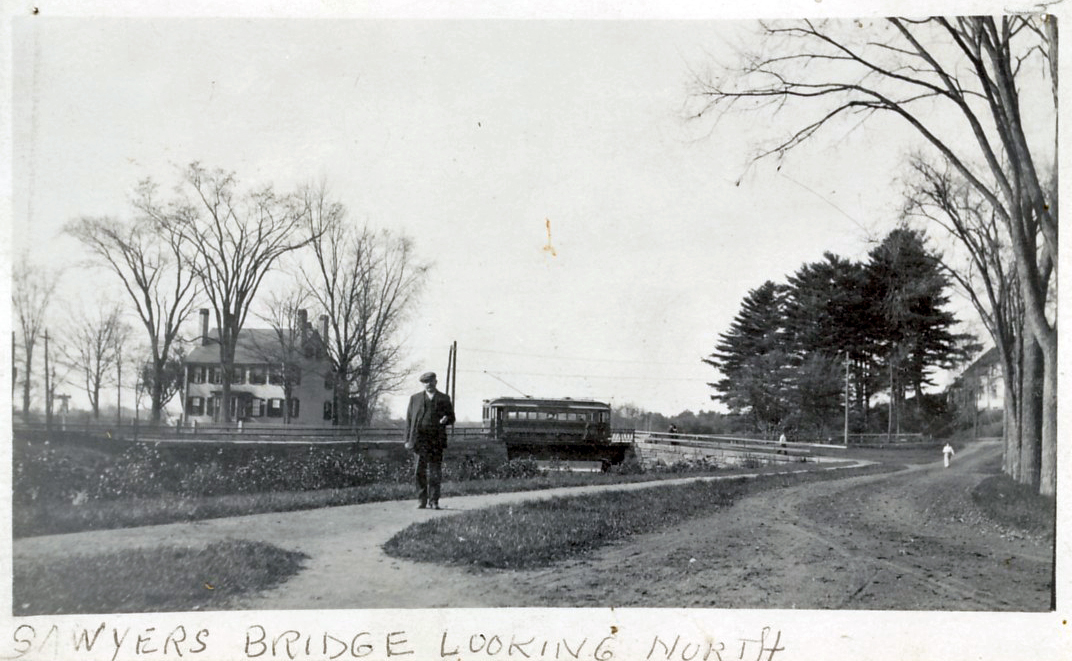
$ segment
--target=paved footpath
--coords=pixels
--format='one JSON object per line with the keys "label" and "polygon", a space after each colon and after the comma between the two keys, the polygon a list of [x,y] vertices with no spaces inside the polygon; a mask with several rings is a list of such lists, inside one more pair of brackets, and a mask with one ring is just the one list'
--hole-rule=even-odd
{"label": "paved footpath", "polygon": [[[133,528],[33,537],[14,541],[13,556],[14,563],[59,559],[79,553],[104,554],[126,549],[165,546],[199,548],[220,540],[247,540],[264,542],[309,556],[300,572],[277,588],[241,598],[233,608],[267,610],[285,609],[486,607],[507,604],[489,604],[487,596],[473,595],[473,602],[467,601],[464,586],[474,578],[464,569],[415,562],[388,557],[381,548],[395,533],[414,523],[495,505],[608,490],[630,490],[690,482],[698,479],[715,480],[757,476],[753,473],[700,478],[687,478],[626,484],[594,485],[533,491],[455,497],[443,501],[444,510],[417,510],[414,501],[390,501],[298,511],[262,514]],[[841,466],[859,466],[869,462]]]}

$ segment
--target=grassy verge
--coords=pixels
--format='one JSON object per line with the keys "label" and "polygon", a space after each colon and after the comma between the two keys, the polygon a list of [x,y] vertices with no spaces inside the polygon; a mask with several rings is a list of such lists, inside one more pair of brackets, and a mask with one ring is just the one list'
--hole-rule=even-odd
{"label": "grassy verge", "polygon": [[[13,602],[15,615],[31,615],[77,613],[102,613],[165,612],[224,608],[234,597],[277,586],[299,571],[306,555],[287,551],[267,544],[245,541],[218,542],[202,549],[170,548],[139,549],[104,555],[81,555],[50,563],[19,563],[13,569]],[[100,580],[110,575],[117,580]]]}
{"label": "grassy verge", "polygon": [[[350,488],[252,493],[202,497],[170,496],[90,501],[76,505],[63,502],[15,504],[12,511],[14,536],[18,538],[40,535],[152,525],[263,513],[288,511],[413,498],[416,490],[409,484],[381,483]],[[465,495],[536,490],[573,486],[672,479],[688,475],[727,475],[743,472],[765,472],[787,470],[787,466],[771,466],[759,469],[675,470],[637,474],[551,472],[531,477],[468,480],[444,483],[442,495],[444,499]],[[788,470],[810,470],[813,464],[791,464]]]}
{"label": "grassy verge", "polygon": [[1006,475],[1000,474],[986,478],[972,490],[972,498],[977,507],[990,519],[1001,525],[1016,529],[1030,534],[1049,538],[1054,535],[1055,509],[1055,499],[1039,495],[1036,488],[1016,482]]}
{"label": "grassy verge", "polygon": [[798,473],[652,487],[638,491],[616,491],[498,506],[412,525],[396,535],[383,546],[386,554],[414,560],[466,566],[505,569],[526,569],[540,567],[589,551],[626,536],[655,531],[691,518],[707,516],[748,494],[798,484],[893,470],[888,466],[872,466],[860,469]]}

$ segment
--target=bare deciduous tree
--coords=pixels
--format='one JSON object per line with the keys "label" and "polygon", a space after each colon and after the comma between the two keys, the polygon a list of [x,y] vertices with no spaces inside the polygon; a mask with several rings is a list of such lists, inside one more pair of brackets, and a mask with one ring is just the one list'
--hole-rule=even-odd
{"label": "bare deciduous tree", "polygon": [[[157,222],[151,216],[143,215],[130,222],[123,222],[107,217],[96,218],[84,217],[68,223],[63,231],[79,240],[93,255],[96,263],[109,269],[119,277],[146,331],[150,353],[151,379],[146,382],[150,384],[151,422],[159,424],[166,399],[163,387],[167,381],[165,373],[182,325],[193,309],[197,293],[196,279],[181,257],[179,235],[168,226]],[[155,188],[151,182],[143,181],[138,187],[134,204],[137,209],[153,208]]]}
{"label": "bare deciduous tree", "polygon": [[758,158],[784,155],[842,117],[861,121],[881,112],[902,119],[982,197],[1007,231],[1028,325],[1043,354],[1044,376],[1040,493],[1053,494],[1056,486],[1057,334],[1052,312],[1050,279],[1056,268],[1058,248],[1058,197],[1056,184],[1057,122],[1056,60],[1058,35],[1055,17],[1016,15],[921,19],[890,18],[880,22],[801,21],[763,25],[765,52],[748,55],[740,66],[723,76],[712,76],[698,81],[699,115],[733,106],[807,104],[817,109],[815,116],[800,121],[790,133],[762,150]]}
{"label": "bare deciduous tree", "polygon": [[112,373],[119,361],[119,354],[122,336],[126,333],[119,306],[108,307],[102,304],[92,312],[82,311],[74,317],[67,335],[67,345],[64,351],[65,361],[70,369],[79,373],[89,400],[94,419],[99,419],[101,389],[113,382]]}
{"label": "bare deciduous tree", "polygon": [[417,261],[410,238],[364,227],[355,229],[344,222],[345,207],[329,200],[322,186],[305,190],[306,205],[311,211],[316,238],[312,243],[316,266],[303,271],[303,280],[311,295],[328,316],[331,338],[325,338],[335,373],[335,424],[368,424],[380,398],[401,386],[407,374],[403,361],[399,331],[424,283],[429,267]]}
{"label": "bare deciduous tree", "polygon": [[[269,365],[269,374],[276,374],[284,392],[285,404],[283,408],[284,424],[289,423],[291,418],[291,402],[293,398],[293,390],[299,377],[297,369],[306,350],[314,347],[307,347],[307,318],[304,312],[308,295],[299,288],[286,293],[271,293],[265,305],[265,311],[257,316],[267,324],[271,332],[271,339],[262,341],[259,335],[252,338],[251,348],[262,361]],[[320,374],[321,379],[327,375]]]}
{"label": "bare deciduous tree", "polygon": [[171,350],[162,371],[158,371],[155,367],[155,362],[151,355],[148,361],[143,362],[139,377],[139,385],[140,391],[151,398],[159,391],[162,413],[165,406],[183,389],[186,351],[182,344],[176,344]]}
{"label": "bare deciduous tree", "polygon": [[22,368],[22,417],[28,419],[33,380],[32,372],[34,352],[38,340],[44,329],[46,314],[55,290],[59,275],[31,263],[26,255],[22,255],[13,266],[12,279],[12,302],[15,321],[21,334]]}
{"label": "bare deciduous tree", "polygon": [[906,191],[905,216],[920,218],[945,230],[963,249],[965,263],[944,263],[945,269],[972,303],[995,345],[1006,385],[1004,402],[1005,472],[1018,481],[1034,484],[1038,479],[1041,432],[1042,389],[1034,369],[1038,347],[1025,323],[1022,298],[1015,268],[1010,268],[1009,242],[1000,220],[976,191],[947,166],[940,167],[921,157],[915,157],[912,163],[913,176]]}
{"label": "bare deciduous tree", "polygon": [[252,302],[264,278],[281,256],[307,245],[312,239],[308,226],[308,212],[297,195],[278,195],[270,184],[247,191],[240,191],[236,174],[218,169],[208,171],[197,162],[184,169],[178,197],[165,206],[150,198],[142,198],[139,208],[178,238],[184,260],[199,282],[214,311],[221,357],[222,378],[221,416],[224,422],[231,419],[230,394],[238,334],[244,326]]}

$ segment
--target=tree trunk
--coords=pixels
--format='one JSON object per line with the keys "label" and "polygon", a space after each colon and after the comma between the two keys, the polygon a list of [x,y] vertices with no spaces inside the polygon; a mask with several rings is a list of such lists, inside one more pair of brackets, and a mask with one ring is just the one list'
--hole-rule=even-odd
{"label": "tree trunk", "polygon": [[151,422],[155,425],[159,425],[162,417],[163,401],[163,393],[164,361],[160,360],[154,359],[153,364],[153,384],[151,392]]}
{"label": "tree trunk", "polygon": [[339,426],[349,426],[350,422],[350,413],[347,398],[349,387],[343,374],[335,373],[333,380],[333,399],[334,403],[333,420],[333,424]]}
{"label": "tree trunk", "polygon": [[1003,471],[1011,478],[1018,481],[1022,470],[1021,443],[1022,435],[1020,413],[1017,409],[1014,399],[1010,396],[1005,396],[1003,404],[1003,435],[1005,442],[1005,454],[1003,462]]}
{"label": "tree trunk", "polygon": [[[288,379],[284,376],[284,406],[283,410],[284,418],[284,425],[289,425],[291,421],[290,403],[293,395],[293,389]],[[284,364],[284,375],[286,374],[286,368]]]}
{"label": "tree trunk", "polygon": [[221,344],[221,368],[222,374],[220,412],[219,421],[226,423],[231,422],[230,402],[231,398],[231,386],[232,376],[234,369],[234,348],[225,346]]}
{"label": "tree trunk", "polygon": [[1019,473],[1016,477],[1019,482],[1039,487],[1042,431],[1043,383],[1043,357],[1041,348],[1032,336],[1028,335],[1024,339],[1022,361],[1022,393],[1020,404],[1021,435]]}
{"label": "tree trunk", "polygon": [[369,394],[369,387],[370,375],[363,370],[357,377],[357,391],[356,404],[354,414],[355,419],[358,425],[365,426],[369,425],[371,422]]}
{"label": "tree trunk", "polygon": [[1001,333],[992,333],[999,356],[1005,386],[1003,401],[1003,437],[1005,441],[1005,453],[1003,457],[1003,472],[1016,481],[1020,482],[1022,471],[1022,447],[1023,425],[1022,415],[1023,407],[1023,344],[1024,334],[1020,331],[1010,343]]}
{"label": "tree trunk", "polygon": [[1057,466],[1057,416],[1058,412],[1057,399],[1057,349],[1055,345],[1045,347],[1043,351],[1044,367],[1042,397],[1042,422],[1039,491],[1041,495],[1056,496]]}
{"label": "tree trunk", "polygon": [[887,432],[887,440],[889,440],[893,433],[895,423],[896,411],[896,388],[894,376],[894,368],[892,359],[889,366],[889,390],[890,390],[888,411]]}

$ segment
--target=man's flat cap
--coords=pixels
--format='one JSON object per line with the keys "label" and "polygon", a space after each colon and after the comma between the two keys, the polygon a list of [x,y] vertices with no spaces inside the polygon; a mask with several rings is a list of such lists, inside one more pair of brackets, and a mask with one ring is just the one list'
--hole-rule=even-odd
{"label": "man's flat cap", "polygon": [[419,381],[423,383],[427,383],[433,380],[436,380],[436,374],[433,372],[426,372],[419,377]]}

